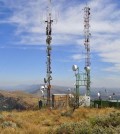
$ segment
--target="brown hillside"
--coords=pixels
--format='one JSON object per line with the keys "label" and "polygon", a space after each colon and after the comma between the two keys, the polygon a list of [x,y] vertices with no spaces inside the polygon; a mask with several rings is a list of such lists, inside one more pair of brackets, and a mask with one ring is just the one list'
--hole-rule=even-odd
{"label": "brown hillside", "polygon": [[13,92],[9,91],[0,91],[0,110],[8,110],[15,109],[20,110],[33,109],[35,108],[38,102],[38,97],[35,96],[21,91],[11,91]]}

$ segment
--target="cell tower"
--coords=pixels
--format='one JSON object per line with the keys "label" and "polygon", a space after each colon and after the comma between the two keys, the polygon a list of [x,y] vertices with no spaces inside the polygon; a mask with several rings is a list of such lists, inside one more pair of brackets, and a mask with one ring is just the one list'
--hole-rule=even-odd
{"label": "cell tower", "polygon": [[91,84],[90,77],[90,36],[91,36],[89,28],[90,28],[89,22],[90,16],[90,9],[87,5],[84,9],[84,33],[85,39],[84,43],[86,52],[85,61],[85,66],[86,76],[87,74],[86,79],[87,79],[86,84],[86,93],[89,97],[90,93],[90,82]]}
{"label": "cell tower", "polygon": [[46,37],[46,42],[47,48],[46,46],[47,60],[46,64],[47,66],[47,74],[45,79],[44,77],[44,83],[48,86],[46,87],[47,89],[47,106],[50,106],[50,97],[51,83],[52,78],[51,73],[52,75],[51,64],[51,54],[52,46],[51,48],[52,34],[51,36],[52,30],[52,22],[53,24],[52,15],[51,4],[51,0],[48,0],[47,15],[47,20],[45,20],[46,25],[47,23],[46,29],[46,33],[47,39]]}

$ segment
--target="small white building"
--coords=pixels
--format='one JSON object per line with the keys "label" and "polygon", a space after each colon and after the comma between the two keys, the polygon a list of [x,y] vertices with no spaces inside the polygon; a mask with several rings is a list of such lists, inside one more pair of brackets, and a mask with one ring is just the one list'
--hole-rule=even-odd
{"label": "small white building", "polygon": [[90,107],[90,96],[88,96],[84,95],[86,96],[81,96],[79,97],[79,101],[80,107]]}

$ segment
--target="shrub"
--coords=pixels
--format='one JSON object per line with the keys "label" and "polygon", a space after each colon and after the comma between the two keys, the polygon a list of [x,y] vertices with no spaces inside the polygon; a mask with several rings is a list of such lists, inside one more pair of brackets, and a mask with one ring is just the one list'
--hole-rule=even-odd
{"label": "shrub", "polygon": [[5,121],[0,125],[4,128],[7,127],[11,127],[16,128],[17,127],[16,123],[15,123],[11,121]]}
{"label": "shrub", "polygon": [[111,113],[107,115],[95,117],[90,119],[91,120],[79,122],[75,123],[74,122],[70,123],[65,123],[59,126],[55,131],[51,131],[51,134],[115,134],[113,133],[118,134],[120,133],[120,113],[114,112]]}
{"label": "shrub", "polygon": [[93,127],[95,128],[92,129],[92,133],[95,134],[105,134],[104,129],[103,127],[97,125]]}
{"label": "shrub", "polygon": [[66,123],[62,124],[59,128],[58,127],[55,133],[58,134],[91,134],[91,128],[89,123],[87,122],[79,122],[77,123]]}
{"label": "shrub", "polygon": [[118,127],[116,126],[120,125],[120,113],[117,113],[113,112],[108,115],[95,117],[96,118],[91,118],[90,121],[93,126],[96,125],[104,127],[103,128],[112,126],[113,127]]}
{"label": "shrub", "polygon": [[4,121],[4,117],[1,113],[0,116],[0,123]]}
{"label": "shrub", "polygon": [[72,117],[73,111],[71,110],[64,112],[61,113],[61,116]]}

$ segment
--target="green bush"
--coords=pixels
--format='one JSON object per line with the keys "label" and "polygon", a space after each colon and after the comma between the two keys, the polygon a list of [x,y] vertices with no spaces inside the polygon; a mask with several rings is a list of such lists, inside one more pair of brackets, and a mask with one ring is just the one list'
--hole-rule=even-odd
{"label": "green bush", "polygon": [[50,134],[120,134],[120,113],[116,112],[113,112],[108,115],[100,116],[88,119],[89,120],[75,123],[74,122],[70,123],[65,123],[61,125],[54,131],[51,130],[52,133]]}
{"label": "green bush", "polygon": [[120,113],[118,113],[112,112],[114,113],[110,113],[109,115],[94,117],[96,118],[92,118],[91,117],[90,122],[92,125],[92,126],[96,125],[104,127],[102,128],[113,126],[111,127],[116,127],[120,125]]}
{"label": "green bush", "polygon": [[9,127],[17,128],[15,127],[17,127],[16,123],[15,123],[11,121],[5,121],[1,124],[2,128]]}
{"label": "green bush", "polygon": [[22,126],[20,122],[15,122],[13,118],[13,116],[14,115],[10,114],[6,116],[2,116],[4,115],[0,114],[0,127],[3,128],[10,127],[14,128],[19,127],[20,128]]}
{"label": "green bush", "polygon": [[4,117],[1,113],[0,116],[0,124],[4,121]]}
{"label": "green bush", "polygon": [[60,126],[56,131],[55,133],[58,134],[91,134],[91,128],[89,123],[87,122],[80,122],[76,123],[65,123]]}

